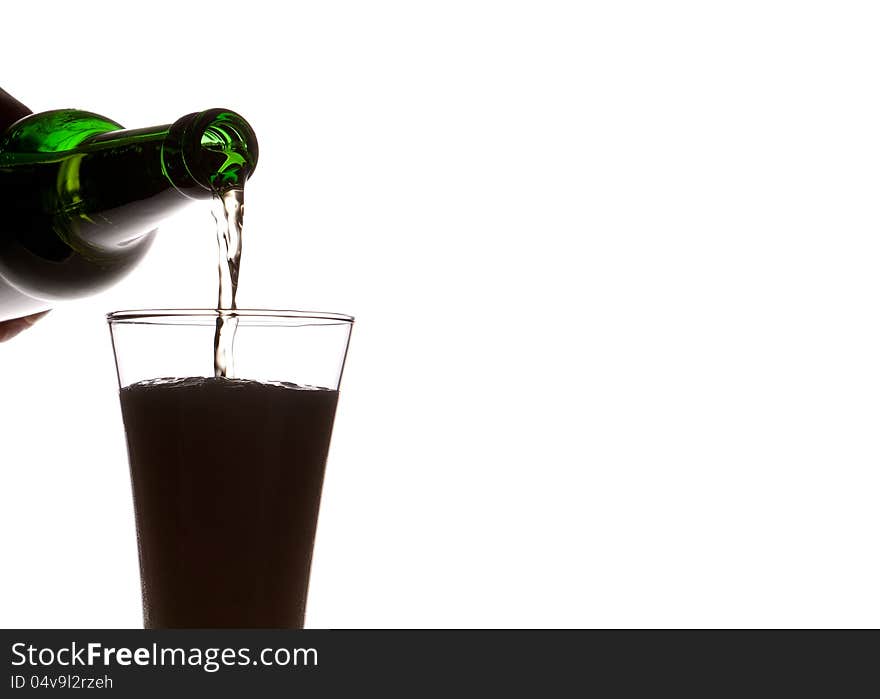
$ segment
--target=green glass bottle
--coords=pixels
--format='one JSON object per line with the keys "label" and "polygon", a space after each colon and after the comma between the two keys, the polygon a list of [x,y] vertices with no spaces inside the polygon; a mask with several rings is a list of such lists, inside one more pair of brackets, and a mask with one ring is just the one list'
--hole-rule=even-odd
{"label": "green glass bottle", "polygon": [[59,110],[27,115],[27,109],[0,89],[0,321],[45,310],[57,302],[94,293],[108,287],[130,271],[147,252],[160,222],[193,200],[206,199],[231,188],[242,187],[257,165],[258,147],[254,131],[240,115],[222,108],[190,114],[169,125],[131,130],[97,114],[76,110]]}

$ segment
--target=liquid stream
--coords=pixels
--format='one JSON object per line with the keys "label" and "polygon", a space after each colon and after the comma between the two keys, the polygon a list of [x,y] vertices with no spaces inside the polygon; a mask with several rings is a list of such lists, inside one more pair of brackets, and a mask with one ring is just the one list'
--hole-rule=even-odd
{"label": "liquid stream", "polygon": [[234,378],[234,344],[238,321],[234,313],[236,309],[236,299],[242,247],[242,232],[244,208],[244,193],[242,188],[230,188],[214,196],[213,215],[217,225],[219,288],[218,292],[216,329],[214,339],[214,372],[216,377]]}

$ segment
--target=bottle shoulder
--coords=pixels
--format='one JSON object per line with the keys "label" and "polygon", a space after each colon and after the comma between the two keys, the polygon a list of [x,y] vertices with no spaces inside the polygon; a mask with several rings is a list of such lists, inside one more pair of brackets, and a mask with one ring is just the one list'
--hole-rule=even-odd
{"label": "bottle shoulder", "polygon": [[123,128],[119,123],[95,113],[72,109],[60,109],[28,115],[11,125],[0,137],[0,161],[14,154],[43,154],[64,152],[74,149],[90,137]]}

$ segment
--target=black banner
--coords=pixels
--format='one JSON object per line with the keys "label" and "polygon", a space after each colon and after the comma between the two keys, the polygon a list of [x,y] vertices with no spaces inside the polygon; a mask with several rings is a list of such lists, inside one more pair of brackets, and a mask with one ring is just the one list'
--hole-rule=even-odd
{"label": "black banner", "polygon": [[98,696],[136,697],[235,696],[249,697],[342,696],[342,691],[381,696],[417,697],[443,690],[449,696],[497,696],[500,691],[539,696],[576,696],[601,688],[603,696],[634,696],[659,690],[711,694],[721,690],[747,692],[749,696],[788,695],[795,686],[857,697],[875,683],[869,674],[878,651],[878,634],[872,632],[628,631],[148,631],[137,630],[65,631],[0,630],[6,672],[0,682],[0,696],[89,691]]}

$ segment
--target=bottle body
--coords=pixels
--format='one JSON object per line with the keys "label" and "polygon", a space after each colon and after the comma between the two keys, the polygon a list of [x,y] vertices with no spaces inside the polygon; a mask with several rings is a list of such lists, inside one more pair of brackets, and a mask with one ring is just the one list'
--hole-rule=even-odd
{"label": "bottle body", "polygon": [[[151,193],[139,189],[133,201],[118,201],[122,211],[114,212],[112,198],[100,206],[90,189],[98,184],[83,169],[86,156],[71,143],[75,138],[55,144],[50,141],[52,132],[79,126],[79,136],[86,140],[89,134],[105,133],[120,129],[118,124],[93,115],[71,111],[27,117],[23,123],[43,132],[28,138],[7,132],[0,141],[0,206],[4,212],[0,232],[0,320],[44,310],[64,300],[75,298],[105,289],[123,276],[137,264],[148,249],[161,216],[170,214],[187,200],[179,192],[167,193],[167,187],[154,187],[153,196],[161,197],[165,188],[167,202],[155,202],[153,221],[125,208],[141,209]],[[122,169],[119,180],[121,185],[129,176]],[[150,170],[150,159],[144,157],[145,168]],[[151,229],[140,225],[154,223]]]}
{"label": "bottle body", "polygon": [[95,114],[74,110],[60,110],[23,117],[0,134],[0,235],[0,321],[44,310],[61,301],[96,293],[115,283],[137,265],[147,252],[160,222],[193,200],[209,198],[226,180],[246,179],[258,158],[256,140],[247,122],[228,110],[216,110],[188,115],[170,125],[125,131],[118,123]]}

